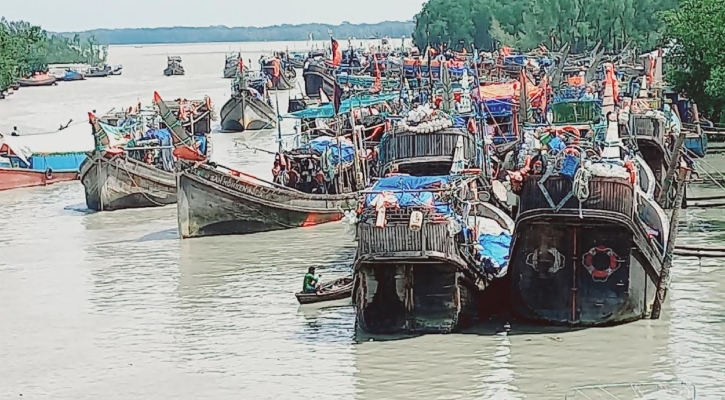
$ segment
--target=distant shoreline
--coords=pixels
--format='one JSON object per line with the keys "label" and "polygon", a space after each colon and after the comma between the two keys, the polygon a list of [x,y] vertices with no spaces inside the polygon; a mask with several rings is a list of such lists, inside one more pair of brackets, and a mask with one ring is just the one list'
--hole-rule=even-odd
{"label": "distant shoreline", "polygon": [[56,34],[72,37],[77,34],[82,40],[93,36],[99,44],[116,45],[188,44],[201,43],[215,43],[307,41],[311,33],[314,40],[326,40],[331,35],[341,41],[353,38],[358,40],[384,37],[399,38],[403,36],[409,39],[415,27],[414,21],[385,21],[380,23],[370,24],[354,24],[344,23],[339,25],[319,24],[282,25],[262,27],[228,27],[224,26],[196,27],[129,28],[115,29],[100,29],[78,32],[60,32]]}

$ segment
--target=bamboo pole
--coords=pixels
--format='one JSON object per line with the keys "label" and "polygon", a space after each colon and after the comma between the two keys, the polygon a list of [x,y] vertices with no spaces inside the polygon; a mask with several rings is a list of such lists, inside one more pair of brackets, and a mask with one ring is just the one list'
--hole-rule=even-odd
{"label": "bamboo pole", "polygon": [[[686,132],[680,131],[672,153],[672,160],[667,170],[662,189],[658,197],[657,202],[662,205],[667,197],[673,183],[674,174],[677,166],[680,162],[680,153],[686,137]],[[693,103],[693,108],[694,116],[697,126],[698,136],[701,132],[701,128],[699,124],[699,116],[696,104]]]}
{"label": "bamboo pole", "polygon": [[[681,205],[684,197],[686,183],[690,172],[689,168],[681,168],[679,176],[680,187],[675,198],[670,220],[670,229],[663,262],[657,286],[657,290],[651,314],[651,319],[659,319],[662,306],[665,300],[667,293],[667,285],[669,280],[671,267],[678,231],[678,224]],[[680,159],[677,156],[677,161]]]}

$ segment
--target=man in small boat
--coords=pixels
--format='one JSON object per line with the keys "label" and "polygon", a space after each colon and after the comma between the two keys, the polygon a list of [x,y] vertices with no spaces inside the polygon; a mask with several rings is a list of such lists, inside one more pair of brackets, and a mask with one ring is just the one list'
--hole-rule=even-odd
{"label": "man in small boat", "polygon": [[16,137],[20,136],[18,130],[16,126],[14,126],[12,131],[11,136],[15,136]]}
{"label": "man in small boat", "polygon": [[315,267],[309,267],[308,272],[304,277],[303,284],[303,293],[314,293],[318,291],[321,285],[319,281],[321,276],[315,274]]}

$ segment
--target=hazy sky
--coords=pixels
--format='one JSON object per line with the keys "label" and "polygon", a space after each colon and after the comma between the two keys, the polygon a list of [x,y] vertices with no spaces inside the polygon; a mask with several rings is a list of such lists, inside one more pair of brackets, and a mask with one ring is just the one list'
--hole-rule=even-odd
{"label": "hazy sky", "polygon": [[355,1],[321,0],[97,0],[1,0],[0,14],[11,20],[25,20],[38,25],[49,31],[78,31],[99,28],[105,28],[227,25],[225,26],[263,26],[287,23],[294,24],[313,22],[336,24],[346,21],[353,23],[372,23],[387,20],[410,20],[420,9],[425,0],[371,0]]}

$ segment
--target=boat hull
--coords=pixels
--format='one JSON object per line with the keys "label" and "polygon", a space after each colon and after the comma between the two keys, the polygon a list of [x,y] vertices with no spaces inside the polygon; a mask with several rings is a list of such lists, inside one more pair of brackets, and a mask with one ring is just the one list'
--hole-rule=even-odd
{"label": "boat hull", "polygon": [[144,163],[134,160],[123,155],[112,155],[96,151],[81,167],[81,181],[85,190],[86,203],[89,209],[100,211],[109,211],[133,208],[140,208],[164,206],[175,203],[177,198],[174,174]]}
{"label": "boat hull", "polygon": [[320,63],[314,63],[310,62],[305,70],[303,70],[303,75],[305,86],[305,93],[307,97],[319,99],[320,97],[320,91],[324,92],[327,97],[331,99],[334,95],[334,86],[335,82],[333,77],[325,65]]}
{"label": "boat hull", "polygon": [[[317,303],[334,301],[351,298],[353,289],[353,278],[342,278],[322,285],[322,290],[318,293],[306,293],[302,292],[294,293],[299,303],[303,305]],[[337,289],[332,289],[332,285],[339,285]]]}
{"label": "boat hull", "polygon": [[[631,184],[626,179],[594,177],[590,180],[591,194],[580,206],[576,198],[564,200],[566,194],[571,192],[571,182],[561,177],[550,177],[546,182],[546,189],[554,204],[565,203],[559,211],[554,211],[537,185],[537,176],[531,176],[525,180],[510,261],[512,304],[517,315],[526,319],[551,325],[596,326],[615,325],[648,317],[656,295],[656,287],[662,264],[662,256],[657,249],[665,247],[669,226],[660,214],[665,213],[652,201],[640,198],[641,206],[635,210]],[[630,216],[646,219],[648,225],[659,235],[655,238],[649,238],[641,223]]]}
{"label": "boat hull", "polygon": [[18,168],[0,168],[0,191],[20,188],[44,186],[56,183],[77,180],[79,176],[78,172],[73,171],[63,172],[55,172],[49,175],[45,172],[34,170]]}
{"label": "boat hull", "polygon": [[56,78],[51,76],[45,79],[19,79],[17,84],[21,87],[34,87],[47,86],[51,86],[56,84],[57,80]]}
{"label": "boat hull", "polygon": [[178,201],[178,221],[180,235],[184,238],[223,235],[247,234],[312,226],[342,219],[344,210],[353,208],[357,199],[355,195],[311,195],[291,189],[280,190],[224,174],[208,166],[203,166],[196,168],[187,168],[177,173]]}
{"label": "boat hull", "polygon": [[242,97],[234,96],[224,104],[220,112],[221,125],[222,131],[229,132],[241,132],[247,130],[253,130],[270,129],[276,127],[276,115],[273,109],[265,103],[255,98],[248,97],[242,101]]}

